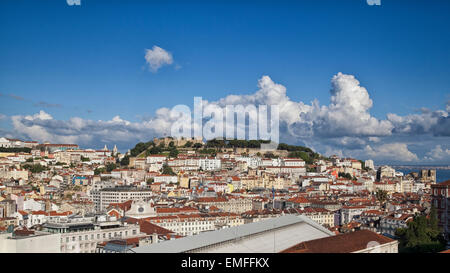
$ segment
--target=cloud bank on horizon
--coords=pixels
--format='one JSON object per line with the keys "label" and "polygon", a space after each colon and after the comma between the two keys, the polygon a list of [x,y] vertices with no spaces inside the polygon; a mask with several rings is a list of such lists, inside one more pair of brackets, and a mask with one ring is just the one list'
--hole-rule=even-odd
{"label": "cloud bank on horizon", "polygon": [[[450,100],[444,110],[432,111],[424,108],[418,113],[401,116],[394,113],[388,113],[385,119],[378,119],[370,114],[373,103],[368,92],[353,75],[345,74],[339,72],[331,78],[330,105],[320,105],[319,101],[315,100],[308,104],[291,100],[287,95],[286,87],[273,81],[269,76],[262,76],[258,81],[258,90],[250,95],[229,95],[216,101],[210,102],[203,100],[203,108],[223,107],[227,105],[278,105],[280,120],[280,142],[306,145],[325,155],[335,154],[363,159],[371,158],[377,162],[396,163],[430,163],[448,164],[450,160],[449,140],[450,134]],[[86,147],[100,147],[106,144],[119,144],[122,150],[133,147],[137,142],[149,140],[156,136],[169,136],[171,125],[180,118],[168,108],[159,108],[152,118],[139,122],[126,121],[117,116],[108,121],[96,121],[73,117],[68,120],[56,120],[48,113],[42,110],[34,115],[18,115],[10,117],[14,131],[8,134],[13,137],[58,143],[77,143]],[[154,46],[152,50],[147,50],[145,58],[151,69],[155,73],[162,65],[174,63],[172,56],[161,48]]]}

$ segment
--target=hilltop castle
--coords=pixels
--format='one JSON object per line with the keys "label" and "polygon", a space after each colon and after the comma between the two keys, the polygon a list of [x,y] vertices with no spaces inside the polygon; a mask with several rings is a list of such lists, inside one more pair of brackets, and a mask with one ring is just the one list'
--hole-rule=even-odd
{"label": "hilltop castle", "polygon": [[168,146],[170,142],[173,142],[175,147],[180,147],[184,146],[187,142],[191,142],[192,144],[201,143],[199,144],[204,144],[203,139],[200,137],[185,138],[183,137],[179,138],[169,137],[165,137],[163,138],[154,138],[153,141],[157,146],[161,144],[165,145],[163,146]]}

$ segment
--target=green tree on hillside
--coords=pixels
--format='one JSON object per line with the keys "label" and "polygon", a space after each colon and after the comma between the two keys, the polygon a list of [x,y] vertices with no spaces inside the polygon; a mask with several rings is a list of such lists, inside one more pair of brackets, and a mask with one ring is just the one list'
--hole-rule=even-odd
{"label": "green tree on hillside", "polygon": [[159,146],[155,146],[153,147],[148,150],[147,150],[146,154],[147,156],[150,155],[160,154],[162,152],[162,148]]}
{"label": "green tree on hillside", "polygon": [[399,238],[399,252],[416,252],[420,253],[435,252],[439,252],[445,249],[446,243],[442,231],[438,226],[438,222],[436,210],[433,206],[428,217],[424,215],[415,216],[413,221],[409,222],[407,228],[397,229],[396,234]]}
{"label": "green tree on hillside", "polygon": [[154,146],[154,143],[151,141],[145,143],[141,142],[135,145],[136,146],[132,149],[130,151],[132,157],[135,157],[148,149],[149,147]]}
{"label": "green tree on hillside", "polygon": [[279,156],[275,156],[272,152],[268,152],[264,154],[264,157],[267,158],[276,158]]}
{"label": "green tree on hillside", "polygon": [[106,169],[102,167],[103,168],[96,168],[94,171],[94,175],[98,175],[105,172],[106,170]]}
{"label": "green tree on hillside", "polygon": [[22,166],[23,168],[28,170],[32,172],[33,173],[39,173],[44,171],[48,169],[47,168],[39,164],[26,164]]}
{"label": "green tree on hillside", "polygon": [[176,175],[174,171],[173,171],[171,167],[166,164],[165,165],[164,163],[163,168],[162,174],[169,175]]}
{"label": "green tree on hillside", "polygon": [[176,158],[178,156],[179,152],[178,150],[174,148],[175,149],[171,149],[169,155],[169,157]]}
{"label": "green tree on hillside", "polygon": [[293,151],[288,154],[289,157],[295,158],[299,158],[303,160],[308,164],[312,164],[313,162],[312,158],[310,158],[309,154],[303,151]]}
{"label": "green tree on hillside", "polygon": [[386,191],[379,189],[378,189],[375,194],[377,200],[382,204],[383,204],[387,201],[388,197],[388,193]]}
{"label": "green tree on hillside", "polygon": [[108,163],[106,166],[106,170],[107,172],[111,172],[113,170],[117,168],[116,164],[112,163]]}
{"label": "green tree on hillside", "polygon": [[120,165],[123,166],[128,166],[130,161],[129,160],[129,156],[127,155],[125,156],[124,156],[120,162]]}
{"label": "green tree on hillside", "polygon": [[348,173],[343,172],[339,172],[338,175],[340,177],[345,178],[351,180],[357,180],[356,177],[355,177]]}
{"label": "green tree on hillside", "polygon": [[200,143],[195,143],[193,146],[193,148],[198,149],[202,147],[203,145]]}
{"label": "green tree on hillside", "polygon": [[90,158],[82,156],[81,157],[81,161],[84,162],[89,162],[90,160]]}

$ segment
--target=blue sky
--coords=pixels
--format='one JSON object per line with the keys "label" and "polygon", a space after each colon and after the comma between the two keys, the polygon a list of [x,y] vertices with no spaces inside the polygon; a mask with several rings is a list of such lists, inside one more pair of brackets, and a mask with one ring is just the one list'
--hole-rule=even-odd
{"label": "blue sky", "polygon": [[[81,6],[68,6],[65,0],[45,1],[5,1],[0,2],[0,115],[0,130],[4,135],[28,138],[37,136],[14,125],[10,117],[32,115],[42,110],[55,120],[66,121],[76,116],[84,120],[111,120],[114,116],[135,123],[153,117],[159,108],[183,104],[192,105],[194,96],[200,96],[209,101],[215,101],[232,94],[253,94],[258,90],[257,81],[266,74],[276,83],[286,87],[288,98],[308,104],[316,98],[322,106],[330,103],[330,79],[339,72],[353,75],[368,92],[373,103],[369,111],[374,118],[384,120],[389,112],[404,116],[423,113],[419,109],[426,108],[430,111],[445,110],[450,98],[450,34],[450,1],[381,1],[381,6],[370,6],[363,0],[343,1],[131,1],[81,0]],[[400,136],[390,134],[385,143],[408,143],[408,148],[421,159],[438,145],[443,151],[442,157],[433,163],[450,163],[449,137],[445,134],[438,137],[410,132]],[[173,64],[162,66],[157,72],[150,71],[144,57],[146,50],[156,45],[173,54]],[[341,151],[345,155],[365,156],[364,150],[347,149],[337,146],[327,147],[329,141],[320,141],[316,139],[298,142],[309,144],[321,152]],[[84,140],[84,145],[102,146],[105,141]],[[123,150],[134,143],[135,139],[119,144]]]}

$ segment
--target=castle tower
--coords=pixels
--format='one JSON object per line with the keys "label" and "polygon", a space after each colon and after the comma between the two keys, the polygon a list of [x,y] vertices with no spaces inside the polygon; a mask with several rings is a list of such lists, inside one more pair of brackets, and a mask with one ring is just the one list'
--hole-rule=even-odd
{"label": "castle tower", "polygon": [[430,169],[428,175],[429,179],[432,183],[436,183],[437,182],[436,177],[436,169]]}

